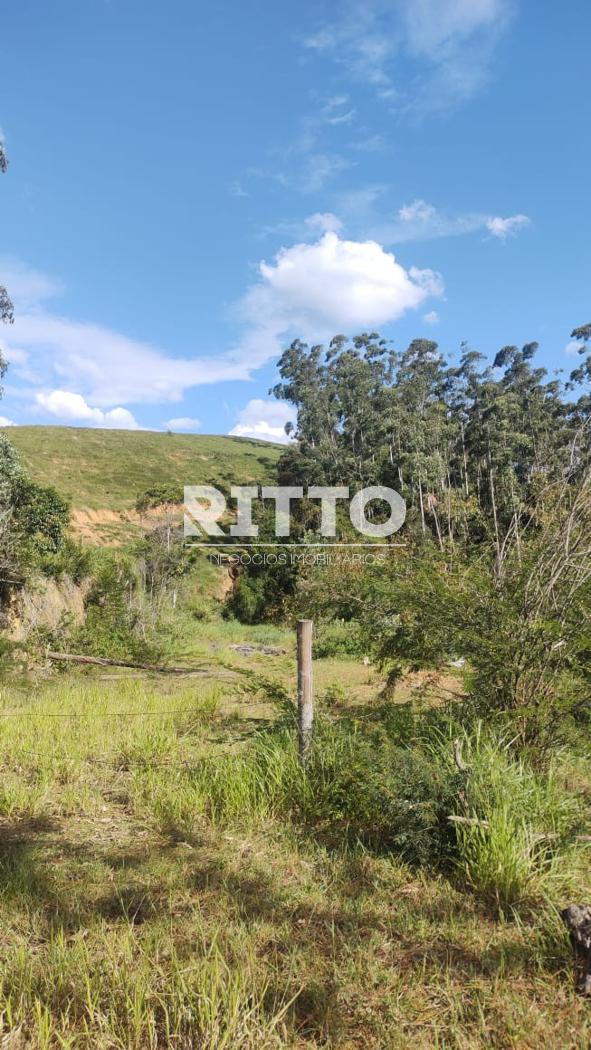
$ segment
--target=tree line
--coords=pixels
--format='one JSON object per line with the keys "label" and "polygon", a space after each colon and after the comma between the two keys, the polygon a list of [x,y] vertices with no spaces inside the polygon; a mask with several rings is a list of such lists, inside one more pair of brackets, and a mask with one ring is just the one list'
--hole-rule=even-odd
{"label": "tree line", "polygon": [[574,481],[588,466],[591,364],[587,343],[591,336],[591,323],[572,330],[583,360],[565,383],[534,363],[538,343],[502,347],[491,366],[478,352],[463,344],[459,364],[450,364],[433,340],[415,339],[400,353],[376,333],[362,334],[350,340],[338,334],[326,348],[295,340],[278,361],[281,381],[272,388],[273,395],[296,406],[298,422],[285,428],[296,440],[279,461],[280,482],[287,484],[348,484],[356,488],[377,484],[389,485],[401,493],[423,533],[431,531],[440,549],[458,542],[472,543],[491,538],[500,553],[503,536],[512,523],[518,530],[550,482],[569,475]]}

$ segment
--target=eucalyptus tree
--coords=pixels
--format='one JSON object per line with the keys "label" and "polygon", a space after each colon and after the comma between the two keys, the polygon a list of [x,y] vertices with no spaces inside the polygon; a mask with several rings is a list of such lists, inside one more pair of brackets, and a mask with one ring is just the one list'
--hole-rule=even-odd
{"label": "eucalyptus tree", "polygon": [[[13,305],[11,300],[5,287],[0,284],[0,321],[7,323],[12,323],[14,318]],[[0,138],[0,173],[7,172],[8,162],[3,142]],[[3,360],[0,350],[0,375],[3,374]]]}
{"label": "eucalyptus tree", "polygon": [[[481,354],[463,343],[459,365],[451,366],[434,341],[416,338],[402,353],[373,331],[353,338],[337,335],[326,348],[294,341],[278,362],[281,380],[271,392],[297,407],[297,423],[292,431],[297,442],[284,453],[279,468],[283,482],[345,484],[356,487],[382,482],[400,490],[425,535],[432,532],[441,548],[461,536],[465,542],[492,538],[499,554],[506,529],[522,525],[545,486],[572,468],[574,435],[589,421],[589,394],[574,403],[565,399],[562,384],[534,364],[537,343],[503,346],[489,367]],[[571,383],[591,381],[591,356],[571,379]],[[574,330],[573,336],[583,342],[591,333],[591,325]],[[583,457],[581,442],[574,459],[587,462],[590,450]]]}

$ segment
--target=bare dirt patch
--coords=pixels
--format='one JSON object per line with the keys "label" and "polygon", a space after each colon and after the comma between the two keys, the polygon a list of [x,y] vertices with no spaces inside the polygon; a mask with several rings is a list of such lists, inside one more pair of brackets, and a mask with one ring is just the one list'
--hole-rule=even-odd
{"label": "bare dirt patch", "polygon": [[182,508],[167,505],[161,508],[150,509],[141,513],[132,508],[120,511],[108,509],[74,508],[71,515],[72,530],[80,538],[97,546],[117,546],[136,532],[148,530],[167,523],[176,526],[182,522]]}

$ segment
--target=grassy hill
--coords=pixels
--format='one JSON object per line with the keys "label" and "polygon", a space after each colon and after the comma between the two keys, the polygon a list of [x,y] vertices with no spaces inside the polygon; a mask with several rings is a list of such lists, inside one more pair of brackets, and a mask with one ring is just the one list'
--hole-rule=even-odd
{"label": "grassy hill", "polygon": [[52,485],[72,502],[74,525],[82,536],[102,542],[111,542],[122,535],[122,524],[131,525],[136,497],[153,485],[164,484],[178,486],[207,483],[224,485],[268,482],[273,479],[281,446],[249,439],[212,435],[185,435],[146,431],[133,431],[47,426],[19,426],[6,431],[32,478],[42,484]]}
{"label": "grassy hill", "polygon": [[127,510],[133,507],[137,496],[152,485],[163,484],[178,485],[208,483],[242,484],[266,481],[274,476],[275,465],[281,452],[281,446],[243,438],[203,435],[185,435],[146,431],[133,431],[47,426],[19,426],[6,432],[34,481],[54,486],[70,499],[74,508]]}

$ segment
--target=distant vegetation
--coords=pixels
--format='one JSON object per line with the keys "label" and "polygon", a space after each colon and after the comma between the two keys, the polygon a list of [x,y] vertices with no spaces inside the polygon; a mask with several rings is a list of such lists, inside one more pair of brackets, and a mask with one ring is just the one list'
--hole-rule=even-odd
{"label": "distant vegetation", "polygon": [[249,439],[219,436],[176,434],[148,431],[123,431],[51,426],[20,426],[3,431],[17,450],[24,465],[34,480],[45,485],[53,485],[69,499],[74,508],[121,511],[134,509],[137,498],[151,488],[162,487],[181,492],[186,484],[236,484],[261,483],[274,477],[281,446]]}

